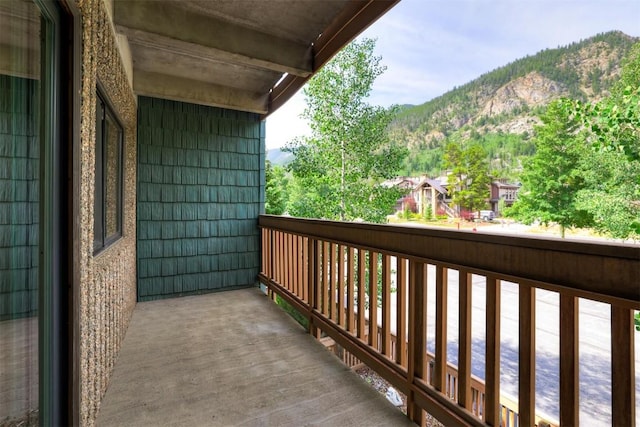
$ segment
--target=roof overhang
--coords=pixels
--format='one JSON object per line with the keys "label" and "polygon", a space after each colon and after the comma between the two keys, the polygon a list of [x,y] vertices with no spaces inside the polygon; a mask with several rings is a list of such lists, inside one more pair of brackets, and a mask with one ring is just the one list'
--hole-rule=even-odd
{"label": "roof overhang", "polygon": [[303,84],[343,47],[396,4],[398,0],[114,0],[114,20],[117,31],[127,37],[133,60],[133,87],[136,94],[258,113],[265,117],[281,106],[301,88]]}

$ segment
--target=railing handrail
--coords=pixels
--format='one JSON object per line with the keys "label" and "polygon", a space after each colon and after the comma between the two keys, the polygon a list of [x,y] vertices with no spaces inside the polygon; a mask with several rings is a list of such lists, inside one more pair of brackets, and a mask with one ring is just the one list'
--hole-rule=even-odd
{"label": "railing handrail", "polygon": [[[640,286],[636,285],[640,276],[640,246],[609,242],[594,242],[572,241],[551,237],[543,238],[471,232],[467,231],[380,224],[345,222],[262,215],[259,218],[259,226],[322,240],[365,248],[403,257],[437,261],[455,268],[461,267],[482,274],[499,273],[502,277],[535,282],[536,287],[556,291],[562,290],[578,296],[640,310]],[[469,243],[474,243],[475,253],[468,253]],[[532,259],[544,261],[534,264],[530,263]],[[570,268],[578,263],[581,269]]]}

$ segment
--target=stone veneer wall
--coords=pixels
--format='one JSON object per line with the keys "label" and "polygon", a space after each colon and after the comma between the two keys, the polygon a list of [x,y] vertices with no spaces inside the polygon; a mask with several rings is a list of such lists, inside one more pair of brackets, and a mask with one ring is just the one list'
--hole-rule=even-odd
{"label": "stone veneer wall", "polygon": [[[76,0],[82,16],[81,150],[80,155],[80,211],[77,215],[77,226],[80,231],[80,259],[76,260],[80,270],[78,319],[79,323],[79,348],[80,424],[89,426],[94,424],[101,400],[107,388],[110,376],[135,305],[136,297],[136,205],[136,100],[126,75],[125,66],[118,50],[115,33],[103,0]],[[96,86],[99,81],[124,128],[124,164],[123,237],[94,257],[93,252],[93,207],[94,195]]]}
{"label": "stone veneer wall", "polygon": [[259,271],[260,257],[260,237],[257,222],[264,196],[264,125],[257,114],[242,112],[159,99],[140,97],[138,115],[138,248],[138,297],[140,301],[179,296],[254,285]]}

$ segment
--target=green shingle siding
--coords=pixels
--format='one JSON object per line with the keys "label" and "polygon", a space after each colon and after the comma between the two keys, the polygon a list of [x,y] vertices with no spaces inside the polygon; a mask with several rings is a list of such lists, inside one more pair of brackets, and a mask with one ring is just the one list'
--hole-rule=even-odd
{"label": "green shingle siding", "polygon": [[137,206],[138,236],[138,294],[141,301],[250,285],[255,283],[260,260],[257,220],[263,201],[264,126],[257,115],[253,114],[164,100],[140,97],[139,101],[138,124],[138,198]]}
{"label": "green shingle siding", "polygon": [[35,315],[37,311],[38,223],[39,152],[37,132],[37,93],[38,83],[32,80],[0,75],[0,321],[8,319]]}

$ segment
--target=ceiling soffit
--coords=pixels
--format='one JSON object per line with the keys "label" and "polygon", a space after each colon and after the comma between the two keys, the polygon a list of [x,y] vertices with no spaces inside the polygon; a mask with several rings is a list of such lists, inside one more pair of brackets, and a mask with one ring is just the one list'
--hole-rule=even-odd
{"label": "ceiling soffit", "polygon": [[[254,112],[266,116],[284,103],[329,59],[347,43],[394,5],[398,0],[212,0],[205,1],[116,0],[114,4],[114,19],[117,31],[127,36],[133,57],[134,78],[134,90],[137,94]],[[275,88],[277,82],[286,74],[286,78]]]}

